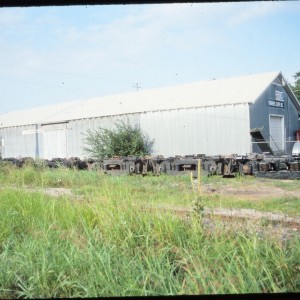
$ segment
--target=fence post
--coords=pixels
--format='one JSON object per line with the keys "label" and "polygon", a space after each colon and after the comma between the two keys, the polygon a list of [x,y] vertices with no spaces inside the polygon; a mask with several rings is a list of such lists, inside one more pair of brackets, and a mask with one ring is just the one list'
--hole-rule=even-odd
{"label": "fence post", "polygon": [[198,159],[198,165],[197,172],[198,170],[197,178],[198,188],[198,192],[200,195],[202,191],[201,180],[201,159]]}

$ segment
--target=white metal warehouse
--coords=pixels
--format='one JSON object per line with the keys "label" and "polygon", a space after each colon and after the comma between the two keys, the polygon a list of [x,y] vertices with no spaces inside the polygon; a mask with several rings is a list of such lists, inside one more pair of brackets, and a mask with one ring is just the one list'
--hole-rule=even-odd
{"label": "white metal warehouse", "polygon": [[290,153],[295,139],[295,131],[299,129],[299,120],[300,107],[298,102],[280,71],[262,74],[250,75],[227,79],[202,81],[188,84],[88,99],[78,101],[0,114],[0,126],[1,154],[3,158],[10,157],[37,157],[50,159],[56,157],[76,157],[84,158],[83,147],[84,132],[88,129],[96,129],[100,127],[112,128],[117,120],[129,120],[132,124],[136,124],[154,140],[154,154],[168,156],[204,153],[208,155],[223,154],[244,154],[260,151],[253,143],[249,132],[252,128],[260,127],[264,136],[275,151]]}

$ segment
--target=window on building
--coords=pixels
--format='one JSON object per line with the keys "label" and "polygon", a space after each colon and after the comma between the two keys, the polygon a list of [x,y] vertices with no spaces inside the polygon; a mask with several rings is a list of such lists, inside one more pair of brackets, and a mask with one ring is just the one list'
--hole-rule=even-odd
{"label": "window on building", "polygon": [[275,100],[278,101],[284,101],[283,96],[283,92],[279,91],[275,91]]}

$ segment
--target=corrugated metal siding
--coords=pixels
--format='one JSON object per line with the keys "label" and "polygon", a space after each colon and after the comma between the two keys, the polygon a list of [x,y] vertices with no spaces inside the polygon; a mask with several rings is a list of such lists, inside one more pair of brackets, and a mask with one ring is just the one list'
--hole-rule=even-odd
{"label": "corrugated metal siding", "polygon": [[249,153],[251,149],[251,143],[249,121],[249,108],[248,104],[242,104],[238,105],[234,105],[178,110],[155,112],[142,114],[140,122],[142,130],[148,133],[150,138],[155,138],[155,154],[161,154],[165,156],[169,156],[191,154],[198,154],[202,153],[211,155],[224,154],[233,154],[231,153],[244,154]]}
{"label": "corrugated metal siding", "polygon": [[114,129],[114,124],[118,121],[129,121],[133,125],[139,124],[140,114],[127,114],[129,115],[115,116],[102,117],[96,118],[85,119],[70,121],[68,124],[67,136],[68,154],[69,157],[75,157],[75,156],[83,158],[86,156],[83,151],[84,145],[84,140],[85,136],[84,135],[88,129],[94,130],[93,129],[103,128]]}
{"label": "corrugated metal siding", "polygon": [[68,152],[69,156],[77,156],[84,157],[83,149],[84,145],[83,139],[85,132],[89,129],[96,129],[100,127],[108,128],[112,129],[116,120],[128,120],[132,124],[140,124],[142,130],[149,135],[149,139],[154,139],[154,150],[153,154],[160,154],[166,156],[193,154],[203,153],[212,155],[217,154],[233,154],[231,153],[245,154],[250,152],[251,143],[249,121],[249,113],[248,104],[233,105],[187,109],[164,111],[141,113],[143,114],[132,114],[124,116],[114,116],[73,121],[69,122],[68,127]]}
{"label": "corrugated metal siding", "polygon": [[[85,157],[83,150],[84,144],[84,134],[89,129],[96,129],[100,127],[108,128],[112,129],[117,120],[129,121],[132,125],[140,124],[142,130],[149,135],[149,139],[154,139],[154,154],[160,154],[166,157],[175,155],[198,154],[202,153],[210,155],[239,153],[237,154],[245,154],[250,152],[251,141],[249,131],[249,108],[248,104],[233,105],[162,111],[96,118],[84,119],[72,121],[66,123],[66,142],[67,144],[66,157],[72,157],[77,156],[83,158]],[[0,133],[8,143],[6,143],[2,155],[3,157],[14,156],[27,156],[36,157],[36,135],[32,133],[37,129],[33,126],[23,126],[19,127],[2,129]],[[50,158],[58,156],[60,149],[43,149],[46,144],[45,138],[48,133],[53,131],[46,131],[46,126],[41,126],[38,130],[39,153],[41,158]],[[52,145],[58,145],[60,142],[55,143]],[[27,131],[29,134],[21,134]]]}
{"label": "corrugated metal siding", "polygon": [[32,126],[27,126],[13,127],[0,130],[0,135],[4,141],[4,145],[1,150],[1,154],[3,158],[6,157],[20,157],[18,156],[27,157],[37,157],[38,151],[37,144],[40,138],[40,134],[36,134],[36,126],[30,125]]}
{"label": "corrugated metal siding", "polygon": [[41,126],[43,141],[40,145],[43,150],[43,158],[50,159],[59,157],[60,158],[67,157],[67,142],[66,144],[67,138],[67,123],[58,123],[56,124],[46,124]]}
{"label": "corrugated metal siding", "polygon": [[43,144],[43,148],[44,152],[43,157],[47,159],[58,158],[62,158],[67,157],[66,135],[66,130],[48,130],[43,133],[44,142]]}

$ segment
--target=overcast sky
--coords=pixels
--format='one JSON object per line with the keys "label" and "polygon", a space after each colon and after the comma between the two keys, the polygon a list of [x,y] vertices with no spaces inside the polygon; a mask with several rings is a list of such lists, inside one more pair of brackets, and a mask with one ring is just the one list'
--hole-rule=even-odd
{"label": "overcast sky", "polygon": [[267,2],[210,3],[184,4],[117,5],[14,8],[0,8],[0,113],[62,102],[79,100],[111,94],[136,91],[136,82],[140,86],[139,90],[204,80],[227,78],[236,76],[281,70],[286,79],[293,83],[293,75],[300,70],[299,50],[300,46],[300,1]]}

